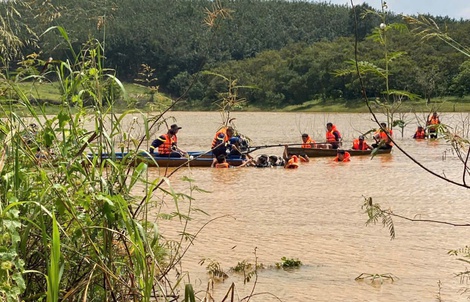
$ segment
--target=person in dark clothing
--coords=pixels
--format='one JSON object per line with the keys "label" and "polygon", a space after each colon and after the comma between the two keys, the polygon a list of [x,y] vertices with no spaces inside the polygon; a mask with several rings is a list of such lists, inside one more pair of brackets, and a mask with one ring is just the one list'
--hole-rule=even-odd
{"label": "person in dark clothing", "polygon": [[180,157],[186,155],[187,153],[179,148],[178,149],[177,142],[177,135],[178,131],[183,128],[173,123],[169,128],[167,133],[160,136],[151,143],[150,150],[151,155],[155,153],[156,148],[159,156]]}

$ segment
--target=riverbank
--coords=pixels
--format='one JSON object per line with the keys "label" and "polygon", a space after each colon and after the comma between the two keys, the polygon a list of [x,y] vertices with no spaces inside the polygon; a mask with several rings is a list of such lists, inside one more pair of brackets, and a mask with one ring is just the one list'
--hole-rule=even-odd
{"label": "riverbank", "polygon": [[[251,105],[232,110],[235,111],[243,111],[254,112],[258,111],[297,112],[327,112],[350,113],[367,113],[369,110],[364,100],[341,100],[314,100],[297,105],[291,105],[281,108],[262,108]],[[158,111],[168,108],[171,104],[172,100],[164,94],[154,93],[149,88],[130,83],[123,83],[126,94],[121,96],[121,101],[114,104],[117,112],[123,112],[129,109],[136,109]],[[433,98],[429,102],[425,100],[411,101],[404,101],[386,106],[393,112],[430,112],[434,111],[443,112],[465,112],[470,111],[470,97],[459,98],[455,97],[444,97],[440,98]],[[53,114],[58,111],[58,107],[61,103],[61,95],[59,87],[54,83],[21,83],[20,86],[25,93],[35,105],[43,106],[48,114]],[[175,108],[180,111],[213,111],[218,109],[200,108],[192,108],[182,105]],[[369,102],[371,107],[375,112],[379,111],[383,111],[385,107],[377,104],[371,99]],[[18,110],[21,111],[21,106],[18,106]]]}

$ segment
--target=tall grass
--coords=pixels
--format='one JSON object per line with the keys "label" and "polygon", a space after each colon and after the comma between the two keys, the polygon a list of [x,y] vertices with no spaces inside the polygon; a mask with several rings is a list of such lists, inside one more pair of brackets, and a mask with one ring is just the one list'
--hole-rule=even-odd
{"label": "tall grass", "polygon": [[[189,219],[192,208],[191,196],[161,188],[163,182],[172,186],[167,174],[150,180],[146,163],[134,167],[130,165],[142,142],[141,137],[135,138],[121,121],[131,114],[140,114],[144,125],[143,139],[149,138],[152,128],[164,122],[163,116],[150,117],[136,110],[127,111],[118,116],[114,109],[116,100],[126,95],[125,89],[112,70],[103,67],[102,45],[97,40],[91,40],[75,53],[71,48],[69,61],[52,61],[44,74],[12,78],[4,76],[2,82],[9,94],[0,105],[0,133],[3,144],[0,148],[0,243],[0,301],[149,301],[178,299],[184,289],[179,286],[185,276],[171,277],[190,243],[186,241],[186,229],[180,232],[185,235],[175,244],[166,241],[159,232],[155,221],[148,219],[153,204],[157,206],[169,197],[178,205],[174,215],[154,215],[168,219],[175,217],[183,221]],[[30,81],[33,86],[52,77],[57,78],[61,91],[61,101],[56,115],[47,115],[44,106],[37,110],[18,82]],[[128,161],[101,160],[102,153],[112,154],[122,148],[129,150]],[[49,34],[58,34],[71,46],[70,39],[63,28],[50,28]],[[19,109],[27,113],[27,118],[16,113]],[[194,302],[194,292],[188,291],[189,299]],[[190,179],[187,186],[192,187]]]}

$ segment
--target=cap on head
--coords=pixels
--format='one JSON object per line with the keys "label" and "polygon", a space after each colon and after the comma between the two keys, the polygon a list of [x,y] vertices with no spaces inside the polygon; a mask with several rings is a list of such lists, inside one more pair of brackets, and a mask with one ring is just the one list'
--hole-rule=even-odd
{"label": "cap on head", "polygon": [[308,136],[308,134],[307,133],[303,133],[302,136],[303,138],[307,138]]}
{"label": "cap on head", "polygon": [[331,127],[334,125],[330,122],[328,122],[327,125],[327,127]]}
{"label": "cap on head", "polygon": [[364,136],[360,135],[359,138],[359,140],[364,140]]}
{"label": "cap on head", "polygon": [[337,152],[339,154],[345,154],[345,151],[342,149],[338,149]]}
{"label": "cap on head", "polygon": [[181,127],[180,127],[176,124],[172,124],[170,127],[171,130],[175,131],[183,128]]}
{"label": "cap on head", "polygon": [[380,123],[380,124],[384,129],[386,127],[386,123],[384,122]]}

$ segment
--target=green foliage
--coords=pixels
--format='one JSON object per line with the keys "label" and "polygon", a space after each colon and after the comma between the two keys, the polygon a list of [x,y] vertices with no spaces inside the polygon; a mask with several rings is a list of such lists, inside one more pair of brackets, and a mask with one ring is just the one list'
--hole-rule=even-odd
{"label": "green foliage", "polygon": [[[28,300],[32,301],[87,300],[116,300],[151,301],[155,294],[161,297],[171,296],[180,291],[183,277],[169,278],[180,262],[194,235],[185,231],[192,212],[198,210],[192,206],[192,191],[201,189],[192,184],[193,180],[186,178],[190,193],[175,192],[171,187],[170,175],[163,175],[149,180],[147,165],[142,163],[134,167],[129,164],[140,151],[142,140],[149,136],[153,126],[163,122],[160,117],[148,117],[146,113],[131,110],[116,117],[113,107],[117,99],[126,94],[123,86],[111,70],[103,68],[103,46],[92,39],[77,51],[71,50],[72,58],[66,61],[52,60],[46,74],[22,72],[11,78],[3,74],[5,88],[18,96],[18,106],[14,103],[0,104],[0,135],[4,143],[0,148],[0,227],[2,232],[0,258],[0,295],[10,301]],[[63,95],[55,115],[46,115],[43,107],[38,111],[16,81],[29,81],[33,85],[40,81],[45,81],[47,77],[55,77]],[[176,218],[184,222],[179,241],[169,241],[162,237],[155,222],[148,219],[150,208],[156,217]],[[101,154],[106,153],[112,157],[119,148],[129,148],[128,161],[101,160]],[[155,208],[159,209],[164,200],[173,200],[176,209],[170,213],[153,212]],[[63,27],[53,27],[49,32],[59,34],[66,44],[73,44]],[[131,114],[140,114],[139,122],[125,123]],[[15,110],[20,107],[27,112],[27,117],[19,116]],[[162,183],[168,184],[169,189],[160,187]]]}
{"label": "green foliage", "polygon": [[185,287],[185,297],[184,301],[187,302],[195,302],[196,300],[195,294],[193,288],[191,284],[186,284]]}
{"label": "green foliage", "polygon": [[212,280],[217,281],[223,281],[229,277],[227,273],[221,268],[220,263],[214,260],[210,259],[202,259],[198,264],[203,265],[207,262],[206,268],[207,272]]}
{"label": "green foliage", "polygon": [[[358,37],[359,62],[370,63],[365,80],[368,98],[388,98],[388,104],[405,101],[413,94],[429,101],[433,98],[453,95],[466,96],[465,72],[459,68],[467,51],[456,43],[456,39],[467,40],[468,26],[466,22],[437,17],[431,20],[423,19],[403,18],[388,11],[386,7],[379,13],[366,4],[356,5],[354,11],[343,5],[296,1],[209,1],[165,0],[122,3],[114,0],[109,0],[99,4],[88,0],[80,2],[65,0],[58,4],[40,1],[30,1],[28,7],[14,6],[8,1],[2,5],[21,14],[23,21],[17,23],[20,33],[28,33],[25,26],[37,32],[45,32],[38,43],[47,51],[47,57],[41,52],[37,53],[35,70],[22,65],[18,73],[36,75],[49,57],[65,62],[76,54],[84,44],[94,40],[104,41],[99,51],[107,53],[101,57],[101,66],[112,66],[120,78],[130,82],[139,77],[143,66],[152,66],[151,86],[140,98],[132,98],[128,104],[129,108],[145,108],[147,102],[152,103],[157,89],[174,97],[184,97],[187,101],[178,105],[178,109],[215,109],[214,102],[219,99],[217,85],[207,78],[192,81],[202,69],[237,80],[237,85],[258,88],[239,90],[239,97],[247,102],[245,108],[275,109],[298,105],[314,100],[359,103],[361,96],[360,82],[352,74],[334,77],[335,70],[349,70],[345,62],[354,58],[354,37]],[[75,37],[65,42],[47,30],[53,20]],[[67,91],[82,90],[79,78],[69,78]],[[382,80],[385,70],[388,74],[388,85],[396,90],[395,96],[387,95],[391,91]],[[434,46],[422,43],[438,36],[443,43]],[[111,84],[103,93],[120,93]],[[413,34],[423,27],[423,41]],[[32,36],[27,34],[16,37],[19,42]],[[94,103],[91,95],[84,99],[85,103]],[[383,30],[379,26],[381,22],[387,25]],[[382,55],[386,44],[387,56]],[[29,50],[36,53],[38,49],[22,48]],[[151,104],[160,110],[160,104]],[[445,25],[446,33],[439,29]],[[406,90],[412,94],[399,94]],[[48,80],[56,80],[52,75]]]}
{"label": "green foliage", "polygon": [[230,269],[231,271],[239,274],[243,274],[245,284],[251,281],[251,280],[257,273],[260,269],[264,269],[265,268],[263,264],[254,263],[256,264],[254,264],[249,262],[245,260],[238,262],[236,266]]}
{"label": "green foliage", "polygon": [[376,224],[380,221],[382,223],[383,227],[387,227],[389,231],[390,236],[391,240],[395,238],[395,231],[393,222],[390,210],[382,210],[380,205],[377,203],[373,203],[372,197],[367,197],[369,198],[364,197],[364,203],[361,208],[364,210],[368,217],[366,225],[372,224]]}
{"label": "green foliage", "polygon": [[20,211],[16,208],[21,205],[12,198],[10,201],[10,205],[4,208],[2,203],[0,203],[0,230],[2,235],[0,237],[0,297],[2,297],[2,301],[10,302],[17,301],[17,297],[23,294],[26,289],[25,281],[23,276],[25,263],[19,254],[18,250],[21,239],[20,231],[23,225],[20,220]]}
{"label": "green foliage", "polygon": [[277,268],[289,269],[292,268],[298,268],[302,266],[302,262],[298,259],[289,258],[285,257],[281,257],[281,262],[275,264]]}

